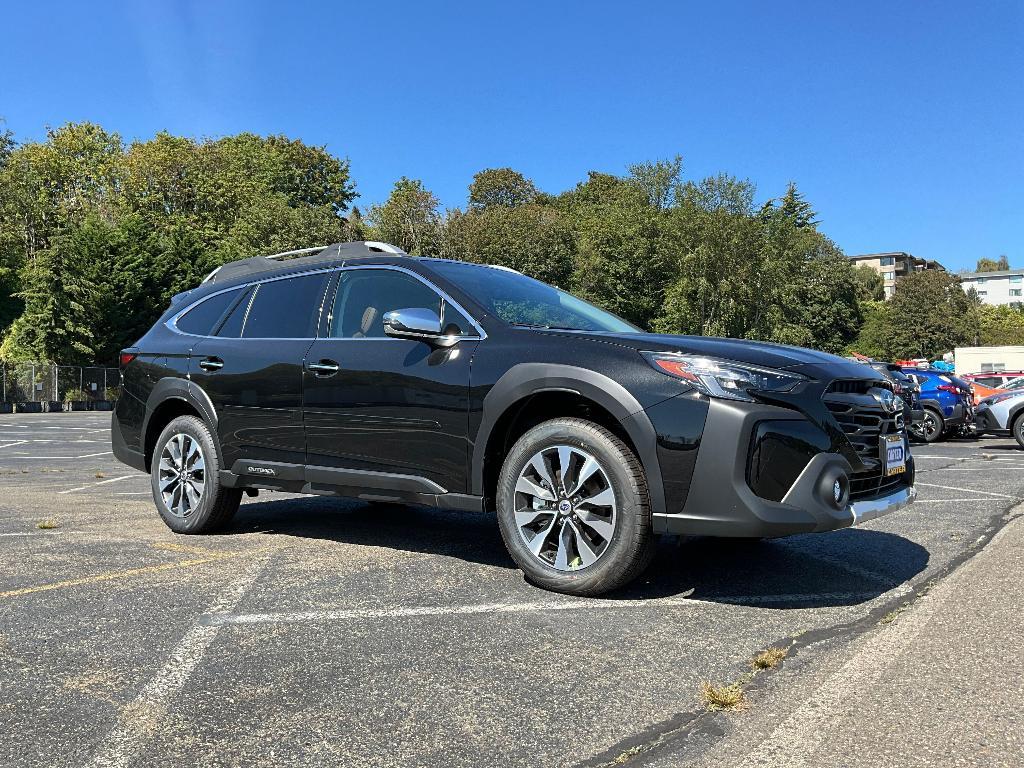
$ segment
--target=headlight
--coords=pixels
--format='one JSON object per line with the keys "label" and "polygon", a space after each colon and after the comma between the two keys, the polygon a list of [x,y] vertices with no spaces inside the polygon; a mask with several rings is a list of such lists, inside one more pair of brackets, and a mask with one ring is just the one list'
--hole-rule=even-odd
{"label": "headlight", "polygon": [[644,357],[658,370],[685,382],[706,395],[723,398],[752,401],[750,391],[771,392],[788,392],[807,378],[799,374],[765,368],[724,360],[694,355],[651,352],[643,352]]}

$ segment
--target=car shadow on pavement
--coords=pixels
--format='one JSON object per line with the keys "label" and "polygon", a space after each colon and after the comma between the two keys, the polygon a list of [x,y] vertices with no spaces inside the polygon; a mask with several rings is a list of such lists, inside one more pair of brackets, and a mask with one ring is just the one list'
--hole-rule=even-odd
{"label": "car shadow on pavement", "polygon": [[516,567],[505,549],[493,514],[443,510],[423,506],[385,503],[370,503],[333,497],[310,497],[244,503],[226,534],[259,533],[379,547],[412,552],[444,555],[483,565],[512,569]]}
{"label": "car shadow on pavement", "polygon": [[664,540],[652,567],[642,579],[619,594],[623,598],[655,598],[682,594],[704,601],[780,609],[851,605],[868,601],[897,587],[922,572],[930,560],[927,549],[899,535],[862,529],[846,529],[841,531],[797,536],[774,540],[745,540],[696,537]]}
{"label": "car shadow on pavement", "polygon": [[[927,549],[897,534],[859,529],[759,541],[694,537],[663,537],[651,568],[633,583],[604,597],[612,599],[652,599],[683,596],[703,601],[781,609],[851,605],[866,602],[899,586],[923,571],[930,559]],[[517,568],[504,547],[494,515],[397,504],[374,504],[329,497],[306,497],[254,502],[243,505],[227,534],[259,533],[440,555],[503,569]]]}

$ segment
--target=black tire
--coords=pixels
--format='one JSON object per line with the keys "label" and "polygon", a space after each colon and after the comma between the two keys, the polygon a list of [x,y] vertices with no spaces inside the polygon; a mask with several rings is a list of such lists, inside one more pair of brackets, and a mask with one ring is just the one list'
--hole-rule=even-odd
{"label": "black tire", "polygon": [[[177,533],[188,534],[206,534],[221,529],[230,521],[239,507],[242,491],[223,487],[219,481],[219,460],[215,439],[202,419],[192,416],[182,416],[174,419],[167,425],[158,438],[151,461],[151,486],[155,503],[159,513],[167,526]],[[161,470],[161,459],[169,443],[179,436],[185,436],[198,446],[204,463],[203,476],[203,488],[197,504],[181,513],[176,511],[165,501],[161,486],[168,487],[168,470]]]}
{"label": "black tire", "polygon": [[[558,418],[535,426],[518,440],[506,457],[499,476],[496,497],[500,530],[509,552],[528,580],[536,585],[559,592],[585,596],[596,596],[626,584],[642,573],[650,563],[655,551],[656,538],[653,534],[647,481],[639,460],[626,444],[607,429],[586,420],[574,418]],[[554,450],[554,446],[566,446],[590,454],[600,466],[602,482],[606,479],[615,501],[610,537],[602,540],[604,547],[594,563],[582,566],[570,564],[571,570],[559,569],[531,552],[516,520],[516,486],[531,460],[542,451]],[[555,516],[552,511],[551,526],[555,525]],[[580,520],[576,515],[577,508],[570,516]]]}
{"label": "black tire", "polygon": [[946,428],[944,419],[941,414],[935,408],[924,407],[924,418],[921,429],[921,438],[927,443],[934,443],[944,439]]}
{"label": "black tire", "polygon": [[1020,413],[1015,419],[1011,428],[1013,436],[1021,447],[1024,448],[1024,413]]}

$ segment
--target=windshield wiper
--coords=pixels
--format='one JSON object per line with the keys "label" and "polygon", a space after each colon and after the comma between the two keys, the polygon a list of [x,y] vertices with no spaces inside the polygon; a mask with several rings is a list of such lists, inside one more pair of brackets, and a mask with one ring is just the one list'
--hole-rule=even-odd
{"label": "windshield wiper", "polygon": [[571,327],[542,324],[519,322],[515,322],[513,321],[508,324],[517,327],[521,327],[538,329],[555,330],[580,331],[586,329]]}

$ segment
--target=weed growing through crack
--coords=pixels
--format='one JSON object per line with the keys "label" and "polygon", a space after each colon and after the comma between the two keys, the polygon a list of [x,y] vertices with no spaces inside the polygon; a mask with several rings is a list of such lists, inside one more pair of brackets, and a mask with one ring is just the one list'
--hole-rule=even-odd
{"label": "weed growing through crack", "polygon": [[752,670],[761,670],[774,669],[787,655],[788,649],[777,647],[771,647],[754,656],[750,663]]}
{"label": "weed growing through crack", "polygon": [[735,683],[719,686],[714,685],[708,681],[702,681],[700,687],[700,696],[705,709],[712,711],[742,711],[748,707],[748,701],[739,683]]}
{"label": "weed growing through crack", "polygon": [[102,471],[99,471],[95,472],[95,478],[100,479],[105,477],[105,475]]}
{"label": "weed growing through crack", "polygon": [[42,530],[46,530],[55,529],[59,527],[59,523],[53,520],[48,519],[37,522],[36,528]]}

